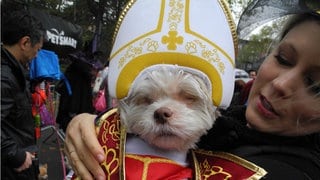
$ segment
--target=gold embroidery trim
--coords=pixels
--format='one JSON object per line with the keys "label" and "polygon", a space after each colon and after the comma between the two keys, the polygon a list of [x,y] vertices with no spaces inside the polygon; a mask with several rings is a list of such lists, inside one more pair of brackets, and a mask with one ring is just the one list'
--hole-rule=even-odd
{"label": "gold embroidery trim", "polygon": [[114,108],[97,117],[97,121],[95,123],[96,127],[99,128],[100,128],[101,125],[105,119],[114,113],[118,112],[117,111],[117,108]]}
{"label": "gold embroidery trim", "polygon": [[125,166],[125,146],[127,134],[126,129],[122,124],[121,128],[120,137],[120,147],[119,154],[120,152],[119,159],[121,160],[120,163],[119,171],[120,175],[119,173],[120,180],[125,180],[125,173],[126,175]]}
{"label": "gold embroidery trim", "polygon": [[193,151],[192,152],[192,157],[193,155],[195,165],[197,165],[196,170],[197,174],[198,172],[200,177],[201,177],[200,172],[199,162],[197,160],[195,153],[203,154],[204,155],[216,157],[228,160],[235,163],[240,165],[254,172],[255,172],[252,176],[247,179],[252,180],[262,179],[260,178],[264,176],[268,173],[264,170],[264,169],[242,158],[232,154],[224,152],[216,152],[200,150],[195,150]]}
{"label": "gold embroidery trim", "polygon": [[[108,162],[106,161],[100,164],[102,165],[107,172],[107,179],[111,179],[111,177],[118,169],[119,171],[119,175],[120,179],[125,179],[125,177],[123,173],[124,167],[123,155],[124,151],[124,144],[126,136],[125,133],[126,135],[125,129],[121,126],[119,116],[117,113],[118,108],[114,108],[98,116],[96,121],[95,123],[97,132],[104,131],[101,135],[101,140],[103,144],[107,144],[107,141],[117,142],[116,147],[112,148],[107,147],[107,145],[103,145],[102,147],[107,157],[112,157],[112,160]],[[111,170],[111,165],[117,165],[112,169]],[[111,137],[110,139],[106,139],[109,134]],[[113,119],[110,118],[111,115],[114,115]]]}
{"label": "gold embroidery trim", "polygon": [[112,40],[112,44],[114,44],[115,40],[119,30],[121,24],[125,16],[129,10],[136,1],[137,0],[129,0],[125,6],[125,7],[122,11],[116,24]]}
{"label": "gold embroidery trim", "polygon": [[231,13],[228,2],[227,2],[224,0],[219,0],[219,2],[225,14],[228,21],[228,23],[230,27],[232,34],[234,44],[235,56],[236,57],[237,57],[238,51],[238,36],[236,30],[236,26],[231,14]]}
{"label": "gold embroidery trim", "polygon": [[132,154],[126,154],[125,156],[129,158],[130,158],[143,162],[143,171],[141,180],[147,180],[148,169],[150,164],[155,163],[165,163],[179,165],[179,164],[174,161],[173,161],[169,159],[159,158],[143,157],[138,155]]}

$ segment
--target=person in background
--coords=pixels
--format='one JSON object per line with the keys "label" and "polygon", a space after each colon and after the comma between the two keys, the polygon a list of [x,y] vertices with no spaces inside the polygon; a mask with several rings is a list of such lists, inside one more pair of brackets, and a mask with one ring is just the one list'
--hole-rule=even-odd
{"label": "person in background", "polygon": [[245,105],[247,102],[249,94],[255,79],[257,75],[257,74],[256,70],[252,69],[250,70],[249,71],[249,77],[252,79],[250,80],[245,84],[240,92],[239,99],[239,104],[241,105]]}
{"label": "person in background", "polygon": [[256,70],[252,69],[250,70],[249,71],[249,77],[252,79],[250,80],[245,84],[240,92],[239,99],[239,104],[244,105],[247,103],[248,97],[253,84],[255,79],[257,75],[257,74]]}
{"label": "person in background", "polygon": [[250,91],[255,80],[256,79],[253,79],[251,80],[246,83],[245,83],[240,92],[239,97],[239,101],[238,101],[240,105],[245,105],[247,102]]}
{"label": "person in background", "polygon": [[[247,106],[228,107],[218,119],[207,135],[203,136],[198,145],[199,148],[212,151],[224,151],[241,157],[265,169],[267,173],[264,179],[289,179],[304,180],[319,179],[320,175],[320,45],[320,15],[314,12],[298,14],[292,18],[284,28],[277,45],[264,61],[259,70],[248,99]],[[82,114],[75,117],[68,126],[65,144],[67,156],[71,159],[72,165],[78,177],[85,179],[102,179],[106,177],[100,165],[105,159],[105,154],[96,137],[94,122],[96,115],[88,114]]]}
{"label": "person in background", "polygon": [[65,81],[60,81],[57,86],[56,91],[61,95],[60,100],[57,118],[57,122],[62,130],[65,131],[68,124],[71,119],[76,115],[80,113],[94,113],[95,111],[92,103],[93,99],[92,86],[97,73],[102,67],[99,60],[94,58],[94,57],[91,53],[79,51],[71,54],[69,56],[72,62],[67,68],[64,73],[70,84],[72,92],[72,95],[69,94],[65,85]]}
{"label": "person in background", "polygon": [[1,39],[2,43],[1,48],[1,164],[1,179],[4,180],[33,180],[38,178],[38,163],[33,160],[37,152],[34,120],[32,116],[31,105],[31,96],[27,65],[35,57],[42,46],[45,32],[42,24],[29,14],[27,11],[21,10],[2,14],[1,19]]}
{"label": "person in background", "polygon": [[249,76],[250,78],[255,79],[257,75],[257,71],[253,69],[250,69],[249,72]]}
{"label": "person in background", "polygon": [[243,89],[246,84],[242,79],[237,79],[236,81],[235,79],[234,92],[233,97],[230,104],[233,105],[239,105],[240,103],[241,93]]}

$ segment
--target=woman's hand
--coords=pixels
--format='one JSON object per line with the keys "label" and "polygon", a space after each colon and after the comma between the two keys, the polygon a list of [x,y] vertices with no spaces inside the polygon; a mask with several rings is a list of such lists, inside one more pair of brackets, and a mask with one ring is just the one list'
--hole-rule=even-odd
{"label": "woman's hand", "polygon": [[105,179],[105,175],[103,170],[100,165],[100,163],[104,162],[105,158],[104,152],[100,144],[99,144],[95,130],[94,120],[96,116],[88,113],[84,113],[76,116],[71,120],[68,126],[66,131],[65,148],[65,153],[74,171],[79,178],[88,180],[93,179]]}

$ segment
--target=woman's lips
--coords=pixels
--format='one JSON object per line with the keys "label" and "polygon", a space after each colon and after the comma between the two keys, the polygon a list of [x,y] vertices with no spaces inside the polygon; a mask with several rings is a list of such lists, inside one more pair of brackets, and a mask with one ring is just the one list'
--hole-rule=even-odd
{"label": "woman's lips", "polygon": [[264,96],[260,96],[259,100],[257,104],[258,110],[262,115],[268,118],[274,118],[278,116],[278,115],[275,111],[272,106],[269,102]]}

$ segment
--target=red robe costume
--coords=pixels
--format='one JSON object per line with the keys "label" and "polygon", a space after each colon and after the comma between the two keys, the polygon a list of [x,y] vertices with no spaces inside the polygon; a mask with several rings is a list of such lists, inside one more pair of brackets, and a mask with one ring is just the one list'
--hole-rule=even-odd
{"label": "red robe costume", "polygon": [[99,116],[96,120],[98,139],[103,148],[107,158],[101,165],[104,171],[107,176],[107,180],[177,180],[184,179],[207,180],[226,180],[259,179],[266,174],[265,170],[250,162],[234,155],[228,153],[197,150],[190,150],[190,167],[185,167],[180,165],[174,161],[166,158],[148,155],[126,154],[125,152],[126,132],[120,123],[119,116],[116,109],[113,109]]}

